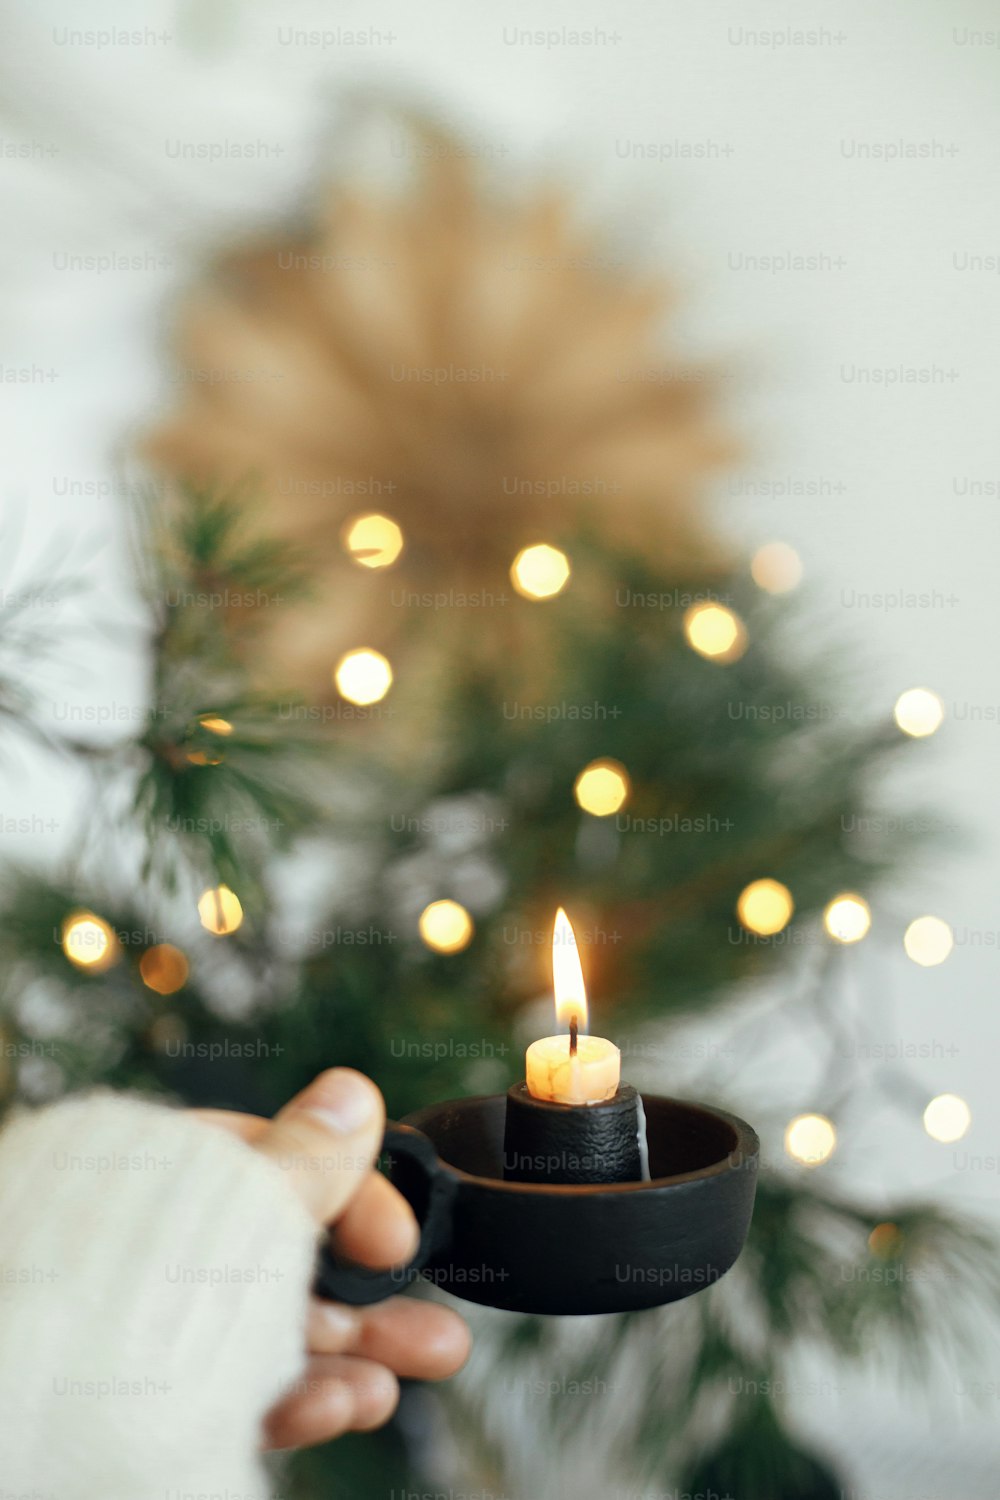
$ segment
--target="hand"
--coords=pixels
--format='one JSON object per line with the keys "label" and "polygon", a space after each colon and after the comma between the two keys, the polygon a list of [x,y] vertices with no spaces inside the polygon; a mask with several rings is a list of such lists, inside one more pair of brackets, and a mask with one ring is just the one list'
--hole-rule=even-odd
{"label": "hand", "polygon": [[[373,1166],[381,1146],[386,1111],[380,1092],[366,1076],[347,1068],[324,1071],[270,1121],[256,1116],[213,1110],[196,1111],[207,1122],[235,1133],[286,1171],[289,1184],[323,1226],[335,1224],[334,1240],[339,1251],[366,1266],[383,1268],[406,1263],[415,1252],[420,1232],[409,1204]],[[307,1329],[307,1366],[298,1383],[268,1415],[265,1433],[266,1447],[299,1447],[326,1441],[349,1430],[371,1430],[387,1421],[398,1403],[398,1378],[441,1379],[457,1372],[469,1354],[470,1336],[465,1324],[450,1308],[400,1296],[362,1310],[312,1298]]]}

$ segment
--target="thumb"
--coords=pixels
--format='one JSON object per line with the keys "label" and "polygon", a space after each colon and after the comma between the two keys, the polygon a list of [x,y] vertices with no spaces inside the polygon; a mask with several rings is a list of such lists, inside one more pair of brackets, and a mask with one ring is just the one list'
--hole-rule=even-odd
{"label": "thumb", "polygon": [[320,1224],[324,1225],[338,1218],[374,1168],[381,1148],[385,1121],[385,1105],[377,1086],[362,1074],[352,1069],[338,1068],[323,1072],[277,1114],[272,1122],[255,1143],[255,1147],[288,1174],[290,1184]]}

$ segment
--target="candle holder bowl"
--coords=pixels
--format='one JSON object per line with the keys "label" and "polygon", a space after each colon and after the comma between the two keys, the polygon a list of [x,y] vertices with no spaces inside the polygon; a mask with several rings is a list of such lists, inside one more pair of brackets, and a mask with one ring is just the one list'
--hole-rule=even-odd
{"label": "candle holder bowl", "polygon": [[331,1245],[324,1246],[316,1287],[319,1296],[361,1306],[397,1293],[419,1275],[466,1301],[523,1313],[569,1315],[622,1312],[667,1304],[712,1285],[734,1264],[744,1245],[752,1214],[760,1145],[754,1129],[737,1117],[714,1107],[643,1093],[651,1179],[616,1183],[517,1182],[504,1180],[504,1136],[507,1099],[503,1094],[437,1102],[387,1125],[385,1140],[389,1177],[412,1205],[421,1227],[419,1247],[408,1266],[377,1272],[338,1259]]}

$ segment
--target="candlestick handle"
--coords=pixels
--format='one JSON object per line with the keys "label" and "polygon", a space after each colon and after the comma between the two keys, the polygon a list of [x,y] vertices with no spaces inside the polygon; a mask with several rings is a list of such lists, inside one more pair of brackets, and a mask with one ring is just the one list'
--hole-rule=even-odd
{"label": "candlestick handle", "polygon": [[314,1290],[317,1295],[353,1306],[363,1306],[383,1300],[402,1291],[419,1274],[432,1255],[447,1245],[451,1230],[451,1203],[456,1187],[454,1179],[440,1170],[441,1164],[434,1146],[422,1131],[388,1120],[381,1153],[388,1155],[391,1180],[412,1207],[420,1227],[420,1238],[416,1252],[407,1266],[376,1271],[347,1260],[337,1254],[329,1237],[323,1244]]}

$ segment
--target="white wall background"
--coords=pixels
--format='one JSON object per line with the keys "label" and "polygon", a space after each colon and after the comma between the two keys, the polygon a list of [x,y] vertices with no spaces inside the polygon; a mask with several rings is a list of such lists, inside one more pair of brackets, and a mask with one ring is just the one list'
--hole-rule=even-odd
{"label": "white wall background", "polygon": [[[46,678],[86,702],[142,702],[141,662],[132,642],[112,455],[167,390],[160,350],[172,300],[220,237],[295,203],[321,161],[336,166],[336,119],[350,92],[372,84],[425,100],[471,133],[498,172],[554,169],[578,182],[584,205],[612,216],[630,249],[679,280],[687,347],[732,358],[741,376],[728,385],[731,420],[752,444],[752,460],[717,493],[724,524],[749,543],[782,536],[800,549],[807,570],[807,637],[838,640],[858,669],[858,714],[886,713],[902,688],[926,684],[945,699],[950,715],[892,795],[930,801],[942,823],[967,826],[970,841],[913,870],[857,963],[856,984],[892,994],[892,1037],[955,1049],[915,1065],[928,1095],[951,1089],[970,1101],[974,1125],[961,1150],[996,1159],[1000,1145],[997,862],[1000,808],[995,789],[1000,716],[974,723],[974,711],[1000,705],[996,664],[1000,481],[995,364],[1000,291],[1000,11],[981,2],[818,0],[798,5],[577,0],[342,4],[151,0],[128,4],[7,0],[0,74],[0,329],[4,370],[33,369],[32,381],[2,385],[2,588],[16,592],[56,538],[70,557],[87,557],[103,591],[102,624],[72,634]],[[964,1495],[989,1495],[997,1400],[978,1407],[941,1376],[932,1453],[923,1418],[895,1412],[874,1379],[803,1404],[803,1418],[840,1447],[851,1431],[869,1496],[931,1496],[935,1453],[952,1480],[965,1462]],[[914,1116],[874,1120],[878,1140],[853,1140],[852,1165],[873,1189],[932,1190],[975,1210],[996,1210],[997,1173],[958,1169],[958,1156],[924,1136]],[[22,754],[6,761],[0,812],[39,813],[70,832],[75,787]],[[946,965],[923,971],[906,961],[898,941],[907,920],[929,910],[950,920],[960,941]],[[176,161],[169,142],[263,143],[258,160]],[[929,593],[931,607],[858,608],[854,593]],[[65,256],[139,256],[140,270],[65,270]],[[512,42],[514,31],[597,28],[592,41]],[[749,270],[746,257],[817,257],[816,269]],[[858,370],[928,372],[916,383],[859,384]],[[342,28],[338,42],[289,43],[288,32]],[[108,27],[141,33],[139,42],[72,38]],[[7,834],[7,850],[30,857],[39,836]],[[892,1438],[903,1432],[915,1469],[908,1471]],[[68,480],[91,484],[94,494],[66,494]],[[1000,1376],[997,1348],[983,1378]],[[16,548],[12,514],[24,516]]]}

